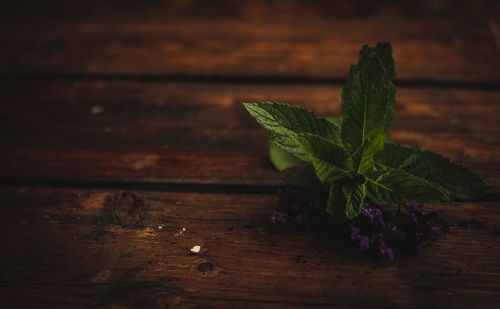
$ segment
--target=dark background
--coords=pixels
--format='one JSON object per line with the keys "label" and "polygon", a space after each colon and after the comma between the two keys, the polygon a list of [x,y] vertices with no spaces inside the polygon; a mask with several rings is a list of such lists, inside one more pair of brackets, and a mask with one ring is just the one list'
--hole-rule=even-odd
{"label": "dark background", "polygon": [[[500,156],[498,118],[500,114],[500,1],[27,1],[3,2],[0,12],[0,210],[0,305],[5,308],[32,307],[178,308],[233,307],[319,307],[492,308],[498,306],[500,278],[499,212]],[[395,51],[397,96],[396,119],[390,133],[396,142],[418,146],[447,156],[480,174],[493,188],[483,199],[461,203],[461,207],[424,206],[437,211],[451,223],[450,233],[415,257],[397,252],[395,263],[387,264],[364,256],[341,240],[268,222],[277,200],[275,192],[284,174],[274,169],[267,158],[267,133],[243,110],[241,102],[278,101],[306,107],[323,116],[340,114],[340,93],[350,64],[356,61],[361,45],[390,40]],[[202,252],[194,256],[188,249],[199,244]]]}

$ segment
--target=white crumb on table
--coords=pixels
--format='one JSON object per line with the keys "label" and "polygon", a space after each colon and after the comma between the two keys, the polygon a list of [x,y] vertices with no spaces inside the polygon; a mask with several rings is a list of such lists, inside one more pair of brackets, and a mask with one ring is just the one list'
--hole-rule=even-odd
{"label": "white crumb on table", "polygon": [[193,247],[189,250],[193,253],[199,253],[201,248],[199,245],[197,245]]}

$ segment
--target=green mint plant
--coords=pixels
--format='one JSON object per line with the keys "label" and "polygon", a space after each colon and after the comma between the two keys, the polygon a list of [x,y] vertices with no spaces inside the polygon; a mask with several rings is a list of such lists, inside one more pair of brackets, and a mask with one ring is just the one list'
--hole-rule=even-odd
{"label": "green mint plant", "polygon": [[478,175],[438,154],[417,148],[393,143],[388,133],[388,129],[395,116],[394,110],[396,89],[391,80],[396,75],[390,42],[379,43],[375,47],[363,46],[360,52],[358,64],[351,65],[346,83],[342,92],[341,117],[322,118],[305,109],[272,102],[244,103],[245,108],[256,120],[270,132],[270,158],[279,171],[306,162],[297,175],[288,171],[284,178],[285,185],[297,187],[312,192],[321,192],[328,193],[326,211],[335,217],[344,215],[349,219],[356,217],[371,203],[406,204],[410,202],[452,205],[454,201],[472,199],[480,196],[489,188]]}

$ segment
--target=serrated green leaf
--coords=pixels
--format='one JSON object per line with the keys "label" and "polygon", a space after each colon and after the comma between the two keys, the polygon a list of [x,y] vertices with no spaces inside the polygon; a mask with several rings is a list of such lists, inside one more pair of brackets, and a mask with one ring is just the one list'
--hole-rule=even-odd
{"label": "serrated green leaf", "polygon": [[306,133],[307,134],[299,134],[294,137],[296,141],[308,155],[315,168],[318,179],[324,183],[332,183],[337,180],[344,177],[350,173],[346,166],[347,153],[343,147],[332,142],[320,136]]}
{"label": "serrated green leaf", "polygon": [[310,162],[310,158],[308,156],[292,137],[295,134],[288,135],[280,134],[270,131],[270,139],[274,144],[279,145],[279,147],[288,153],[294,156],[302,161]]}
{"label": "serrated green leaf", "polygon": [[450,202],[449,196],[431,183],[424,179],[413,175],[401,169],[387,169],[379,171],[372,171],[367,176],[367,193],[369,198],[375,201],[390,203],[405,203],[409,202],[430,203],[446,204]]}
{"label": "serrated green leaf", "polygon": [[387,89],[382,83],[374,82],[362,72],[358,66],[352,66],[350,71],[348,84],[344,88],[342,95],[343,99],[343,105],[347,109],[343,116],[344,120],[341,131],[342,142],[348,151],[353,152],[357,150],[369,139],[372,141],[372,145],[380,148],[383,144],[383,135],[385,131],[386,110],[388,105],[387,96]]}
{"label": "serrated green leaf", "polygon": [[386,114],[385,124],[386,132],[388,128],[389,128],[393,121],[395,117],[394,105],[396,104],[396,88],[393,84],[389,79],[386,83],[387,87],[387,96],[388,104]]}
{"label": "serrated green leaf", "polygon": [[[383,147],[387,125],[387,116],[392,109],[395,96],[395,89],[390,81],[392,74],[387,72],[386,64],[382,60],[392,59],[392,52],[386,55],[386,45],[379,45],[375,48],[364,46],[360,54],[359,64],[351,66],[347,83],[344,87],[342,94],[342,117],[344,120],[341,130],[342,143],[351,154],[357,151],[367,152],[366,154],[360,153],[356,155],[357,158],[362,159],[366,162],[370,161],[370,157],[380,151]],[[390,52],[390,44],[388,47]],[[368,147],[364,145],[368,143]],[[382,58],[377,52],[381,54]]]}
{"label": "serrated green leaf", "polygon": [[483,181],[480,177],[468,169],[453,162],[448,158],[430,151],[424,151],[419,148],[401,145],[391,144],[386,144],[382,152],[377,155],[375,159],[378,164],[392,168],[397,168],[402,169],[416,176],[426,179],[432,184],[439,187],[443,190],[453,199],[470,199],[478,197],[485,193],[489,187]]}
{"label": "serrated green leaf", "polygon": [[342,186],[342,190],[346,199],[345,214],[348,219],[352,219],[353,217],[357,216],[361,213],[366,195],[366,189],[365,184],[354,183],[352,184]]}
{"label": "serrated green leaf", "polygon": [[343,121],[341,117],[337,117],[331,116],[333,117],[327,117],[323,118],[325,119],[337,127],[339,131],[339,133],[342,125],[342,123]]}
{"label": "serrated green leaf", "polygon": [[360,146],[357,150],[352,153],[347,160],[347,164],[348,168],[356,173],[360,174],[364,174],[368,171],[372,169],[374,165],[373,159],[374,151],[373,147],[370,147],[371,141],[367,141],[364,145]]}
{"label": "serrated green leaf", "polygon": [[297,107],[293,107],[285,104],[265,102],[259,103],[244,103],[245,107],[252,116],[262,125],[269,130],[272,142],[287,152],[300,159],[305,161],[309,160],[307,156],[291,137],[300,133],[310,133],[318,135],[338,143],[341,143],[340,133],[337,127],[325,119],[319,118],[313,113],[305,109]]}
{"label": "serrated green leaf", "polygon": [[[388,89],[389,93],[389,104],[387,109],[386,120],[386,129],[392,124],[394,117],[394,111],[393,107],[396,103],[395,97],[396,93],[396,89],[391,80],[392,78],[396,77],[395,67],[395,63],[392,54],[393,53],[391,44],[388,42],[378,42],[376,46],[373,49],[379,60],[383,69],[384,75]],[[364,46],[360,52],[360,56],[366,52],[367,46]]]}
{"label": "serrated green leaf", "polygon": [[[374,50],[378,57],[384,69],[384,77],[389,80],[396,77],[395,64],[394,59],[392,55],[393,53],[391,44],[388,42],[378,42],[374,49]],[[368,48],[365,44],[360,52],[360,55],[365,53],[365,49]]]}
{"label": "serrated green leaf", "polygon": [[288,171],[285,175],[283,180],[285,185],[297,187],[308,191],[315,192],[328,192],[329,188],[328,186],[323,184],[317,177],[313,165],[310,163],[306,163],[299,172],[297,175]]}
{"label": "serrated green leaf", "polygon": [[384,137],[384,145],[388,143],[392,143],[393,142],[392,139],[391,134],[387,131],[386,130]]}
{"label": "serrated green leaf", "polygon": [[269,143],[269,150],[270,160],[279,171],[292,167],[303,161],[299,159],[288,153],[279,147],[277,146],[270,140]]}
{"label": "serrated green leaf", "polygon": [[375,48],[375,52],[380,60],[384,69],[386,81],[388,86],[389,96],[389,105],[387,109],[386,120],[386,128],[388,128],[392,123],[395,115],[393,107],[396,103],[395,97],[396,93],[396,89],[391,80],[392,78],[396,77],[395,66],[394,59],[392,55],[392,45],[388,42],[378,42]]}

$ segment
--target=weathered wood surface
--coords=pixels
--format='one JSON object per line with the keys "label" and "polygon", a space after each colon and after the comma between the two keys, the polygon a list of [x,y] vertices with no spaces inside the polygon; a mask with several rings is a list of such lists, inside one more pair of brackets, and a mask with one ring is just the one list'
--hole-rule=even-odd
{"label": "weathered wood surface", "polygon": [[[126,0],[72,2],[53,0],[38,2],[8,2],[0,12],[0,136],[3,144],[0,153],[0,298],[1,308],[40,307],[94,307],[117,308],[294,307],[495,308],[500,301],[499,193],[500,179],[500,90],[500,3],[495,1],[307,1],[154,1],[146,3]],[[479,173],[494,189],[484,199],[463,204],[461,208],[430,206],[451,222],[451,232],[417,257],[399,254],[391,265],[365,257],[343,240],[272,224],[268,220],[276,202],[275,189],[283,175],[274,170],[267,157],[267,133],[242,109],[241,102],[267,100],[280,101],[309,108],[321,115],[339,115],[341,84],[361,45],[381,40],[390,40],[394,47],[398,74],[397,117],[391,132],[395,141],[415,145],[444,154]],[[188,249],[201,244],[201,254],[191,255]],[[128,189],[124,196],[117,189]]]}
{"label": "weathered wood surface", "polygon": [[[223,85],[192,83],[59,82],[33,82],[13,83],[1,83],[0,99],[9,103],[9,108],[0,110],[0,128],[5,148],[0,154],[0,174],[4,180],[23,179],[126,181],[132,182],[279,185],[282,174],[274,170],[267,157],[267,133],[248,114],[241,104],[245,101],[275,100],[309,108],[321,115],[339,115],[341,87],[336,86],[292,85]],[[497,125],[500,108],[500,91],[484,90],[464,90],[448,88],[415,88],[399,87],[397,95],[397,117],[391,131],[396,142],[415,145],[444,154],[478,172],[492,185],[499,185],[500,159],[500,130]]]}
{"label": "weathered wood surface", "polygon": [[52,1],[52,5],[43,3],[28,9],[23,5],[4,11],[20,18],[5,17],[0,30],[0,73],[5,76],[18,75],[31,75],[58,76],[86,74],[95,75],[121,75],[162,76],[221,77],[257,80],[268,77],[345,79],[348,65],[356,60],[360,46],[386,40],[392,42],[400,79],[417,80],[444,82],[472,82],[498,85],[500,81],[498,73],[500,40],[500,8],[495,1],[453,2],[452,10],[448,1],[437,1],[403,5],[364,1],[356,2],[342,1],[337,4],[328,1],[304,3],[283,1],[276,3],[248,1],[222,5],[200,1],[164,4],[134,5],[127,10],[119,8],[123,3],[102,5],[100,1],[88,1],[72,8],[60,1]]}
{"label": "weathered wood surface", "polygon": [[[500,279],[499,248],[500,208],[493,202],[463,203],[459,211],[453,207],[429,207],[440,211],[451,223],[451,232],[442,240],[429,247],[418,257],[399,254],[393,264],[387,264],[367,258],[341,240],[331,240],[327,236],[271,224],[268,219],[276,201],[275,195],[209,194],[147,191],[135,192],[136,200],[129,193],[124,197],[114,190],[93,190],[20,187],[4,187],[0,189],[2,215],[0,221],[0,264],[0,304],[4,307],[38,307],[103,306],[111,308],[164,306],[170,308],[204,308],[208,305],[251,308],[258,307],[325,307],[472,308],[495,308],[500,300],[498,285]],[[201,245],[201,252],[196,255],[189,253],[193,245]]]}

